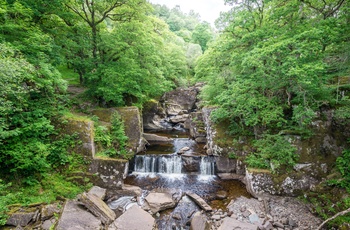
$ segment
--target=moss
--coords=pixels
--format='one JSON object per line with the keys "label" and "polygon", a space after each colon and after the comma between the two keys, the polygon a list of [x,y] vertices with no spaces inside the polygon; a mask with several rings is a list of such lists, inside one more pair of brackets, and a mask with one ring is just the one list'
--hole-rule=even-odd
{"label": "moss", "polygon": [[104,156],[96,156],[95,159],[104,160],[113,161],[121,163],[127,163],[128,161],[129,160],[122,159],[112,158]]}
{"label": "moss", "polygon": [[270,170],[266,169],[253,168],[249,168],[249,167],[247,168],[248,172],[253,173],[263,173],[272,174]]}

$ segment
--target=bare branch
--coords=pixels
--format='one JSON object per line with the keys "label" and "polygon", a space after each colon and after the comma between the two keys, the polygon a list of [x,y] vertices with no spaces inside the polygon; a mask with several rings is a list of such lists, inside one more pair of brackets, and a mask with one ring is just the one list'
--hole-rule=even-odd
{"label": "bare branch", "polygon": [[332,220],[338,217],[339,216],[344,215],[348,213],[350,213],[350,207],[349,209],[342,211],[338,213],[330,218],[329,218],[319,225],[319,227],[315,230],[319,230],[321,229],[323,225]]}

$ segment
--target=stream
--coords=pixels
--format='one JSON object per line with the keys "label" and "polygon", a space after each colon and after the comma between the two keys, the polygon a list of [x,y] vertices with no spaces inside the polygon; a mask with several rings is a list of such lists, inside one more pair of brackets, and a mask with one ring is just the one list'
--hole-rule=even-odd
{"label": "stream", "polygon": [[[147,149],[145,153],[137,155],[130,163],[129,174],[125,181],[126,184],[139,186],[146,194],[151,191],[173,190],[180,194],[190,191],[195,193],[201,197],[214,209],[219,209],[226,210],[226,207],[231,200],[241,196],[250,197],[243,183],[233,180],[221,180],[215,174],[215,161],[214,157],[205,155],[203,150],[204,144],[200,145],[188,138],[188,133],[184,130],[160,132],[154,134],[168,137],[174,140],[170,143],[152,143]],[[189,222],[192,214],[200,209],[195,203],[186,196],[183,196],[175,208],[161,212],[156,218],[159,229],[171,230],[176,229],[189,229]],[[189,149],[181,155],[177,154],[184,148]],[[224,198],[217,194],[225,194]]]}

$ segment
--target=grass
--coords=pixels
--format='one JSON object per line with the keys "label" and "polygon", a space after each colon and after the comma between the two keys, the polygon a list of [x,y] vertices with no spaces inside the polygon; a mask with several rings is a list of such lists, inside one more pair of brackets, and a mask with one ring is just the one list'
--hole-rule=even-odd
{"label": "grass", "polygon": [[78,85],[80,84],[79,75],[71,69],[70,69],[65,65],[61,65],[57,67],[57,68],[61,74],[63,79],[67,81],[69,85]]}

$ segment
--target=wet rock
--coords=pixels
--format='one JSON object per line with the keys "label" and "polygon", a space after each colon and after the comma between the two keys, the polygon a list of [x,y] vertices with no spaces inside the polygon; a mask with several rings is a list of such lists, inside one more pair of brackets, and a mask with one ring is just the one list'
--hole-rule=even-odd
{"label": "wet rock", "polygon": [[210,230],[212,228],[210,224],[207,220],[206,216],[205,216],[200,212],[196,212],[193,217],[191,221],[190,230]]}
{"label": "wet rock", "polygon": [[80,200],[85,206],[85,207],[101,220],[103,224],[108,225],[114,221],[116,217],[116,215],[100,198],[93,194],[84,193],[80,196]]}
{"label": "wet rock", "polygon": [[152,213],[156,213],[160,211],[175,207],[176,204],[172,198],[172,195],[168,193],[162,193],[152,192],[146,196],[145,200],[149,206],[150,209]]}
{"label": "wet rock", "polygon": [[96,186],[93,186],[88,192],[88,194],[93,194],[98,197],[102,200],[104,200],[104,199],[106,195],[106,189]]}
{"label": "wet rock", "polygon": [[190,147],[186,147],[188,146],[182,148],[176,153],[180,154],[180,155],[185,153],[185,152],[190,150]]}
{"label": "wet rock", "polygon": [[215,157],[217,169],[218,174],[219,173],[235,173],[236,171],[236,161],[235,159],[231,159],[226,157]]}
{"label": "wet rock", "polygon": [[137,196],[141,196],[142,192],[142,189],[140,187],[132,185],[124,184],[122,187],[122,189],[126,191],[130,191],[134,193]]}
{"label": "wet rock", "polygon": [[174,213],[172,216],[172,218],[177,220],[181,220],[182,218],[180,213]]}
{"label": "wet rock", "polygon": [[108,230],[136,230],[140,229],[145,230],[150,230],[154,229],[155,223],[155,219],[147,212],[135,205],[130,208],[118,218],[109,226]]}
{"label": "wet rock", "polygon": [[190,192],[186,192],[187,195],[200,207],[205,211],[212,211],[212,209],[201,197],[194,193]]}
{"label": "wet rock", "polygon": [[73,230],[82,229],[80,230],[87,229],[100,229],[102,226],[101,220],[100,220],[91,213],[89,212],[79,203],[75,201],[67,201],[65,205],[60,219],[57,225],[56,229],[59,230]]}
{"label": "wet rock", "polygon": [[222,190],[220,192],[219,190],[216,194],[216,199],[222,200],[227,198],[228,194],[226,191]]}
{"label": "wet rock", "polygon": [[198,157],[190,156],[186,155],[182,155],[182,160],[183,166],[187,173],[188,172],[198,172],[200,169],[200,158]]}
{"label": "wet rock", "polygon": [[232,218],[228,217],[227,217],[225,218],[224,218],[223,222],[218,229],[219,230],[258,230],[258,226],[248,223],[241,222]]}
{"label": "wet rock", "polygon": [[156,135],[157,134],[144,133],[143,136],[148,142],[161,142],[170,143],[174,140],[172,139],[167,137]]}
{"label": "wet rock", "polygon": [[189,115],[190,114],[182,114],[184,115],[179,115],[173,116],[169,118],[170,122],[175,123],[175,124],[178,123],[182,122],[182,123],[186,121],[188,119]]}

